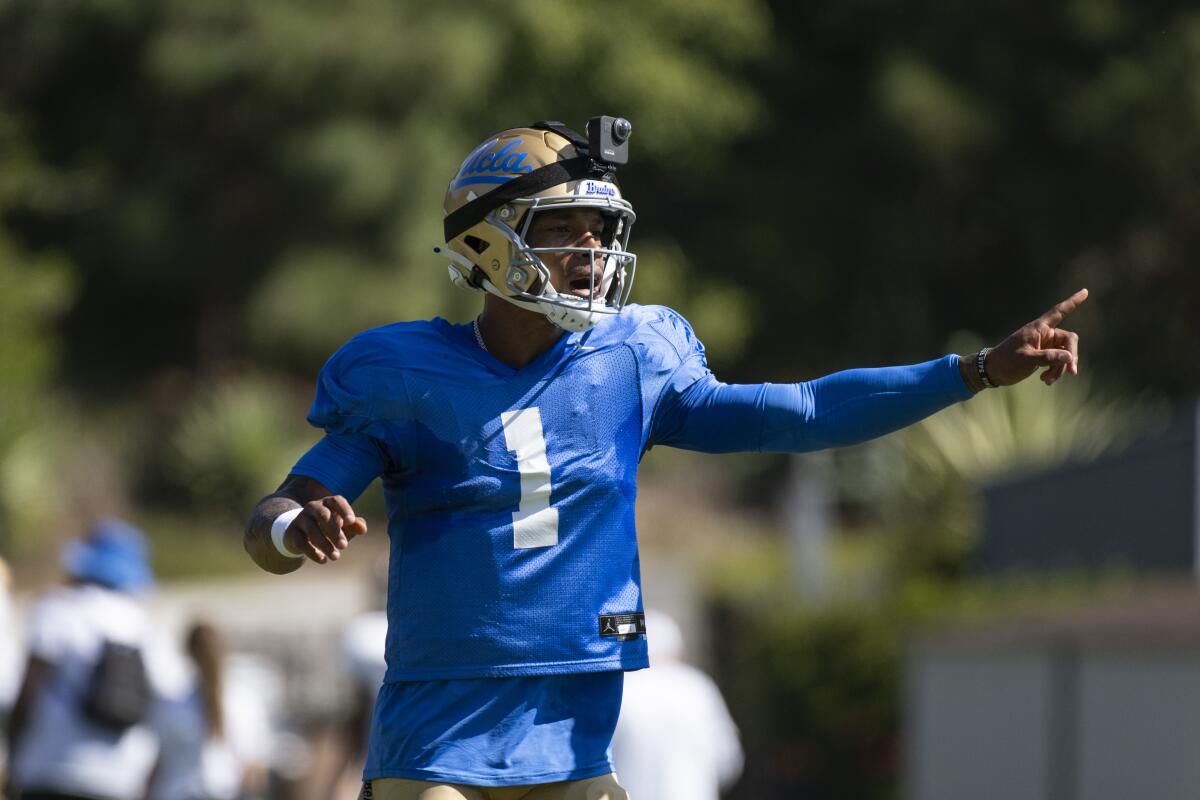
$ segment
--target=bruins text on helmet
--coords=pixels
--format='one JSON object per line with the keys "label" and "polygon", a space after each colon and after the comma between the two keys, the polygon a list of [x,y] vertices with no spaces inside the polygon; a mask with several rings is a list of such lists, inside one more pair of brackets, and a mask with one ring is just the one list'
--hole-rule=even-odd
{"label": "bruins text on helmet", "polygon": [[[613,159],[592,158],[584,138],[559,123],[539,123],[532,127],[506,130],[488,139],[468,156],[449,185],[445,199],[445,235],[447,247],[434,249],[450,259],[449,278],[460,287],[492,293],[513,304],[545,315],[553,323],[572,332],[591,328],[605,315],[619,312],[629,297],[637,258],[626,249],[635,214],[615,181]],[[584,247],[531,247],[525,239],[535,215],[543,211],[581,208],[598,210],[604,220],[599,249]],[[556,292],[541,256],[550,253],[581,253],[590,255],[601,268],[591,270],[591,286],[587,297]],[[629,123],[621,118],[610,124],[621,140],[628,137]]]}

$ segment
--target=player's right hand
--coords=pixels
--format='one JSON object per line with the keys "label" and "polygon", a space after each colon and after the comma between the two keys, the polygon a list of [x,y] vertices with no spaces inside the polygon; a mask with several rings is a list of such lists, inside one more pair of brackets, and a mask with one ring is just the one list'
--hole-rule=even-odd
{"label": "player's right hand", "polygon": [[368,527],[365,519],[356,515],[348,501],[341,495],[331,495],[304,503],[301,512],[290,524],[283,536],[284,545],[292,552],[302,555],[319,564],[324,564],[328,560],[336,561],[352,539],[367,533]]}

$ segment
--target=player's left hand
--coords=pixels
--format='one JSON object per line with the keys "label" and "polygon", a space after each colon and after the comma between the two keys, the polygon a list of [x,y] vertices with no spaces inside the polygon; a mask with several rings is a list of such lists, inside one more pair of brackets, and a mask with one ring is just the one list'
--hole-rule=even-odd
{"label": "player's left hand", "polygon": [[1063,320],[1088,298],[1088,289],[1082,289],[1070,297],[1057,304],[1038,318],[1020,328],[987,353],[985,368],[989,379],[999,387],[1019,383],[1041,367],[1049,367],[1039,376],[1048,387],[1065,374],[1078,375],[1079,335],[1058,327]]}

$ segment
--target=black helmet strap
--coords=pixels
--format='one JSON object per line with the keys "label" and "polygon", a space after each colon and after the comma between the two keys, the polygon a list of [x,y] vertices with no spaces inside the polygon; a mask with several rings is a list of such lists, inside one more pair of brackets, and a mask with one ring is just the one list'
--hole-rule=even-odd
{"label": "black helmet strap", "polygon": [[483,220],[488,213],[511,201],[532,195],[557,185],[576,180],[592,175],[591,160],[586,155],[551,163],[519,176],[472,200],[444,218],[445,241],[449,242]]}
{"label": "black helmet strap", "polygon": [[575,145],[577,149],[587,150],[589,145],[588,139],[558,120],[544,120],[535,123],[528,127],[533,129],[553,132],[569,140]]}
{"label": "black helmet strap", "polygon": [[615,167],[590,158],[588,139],[559,121],[539,121],[529,127],[533,129],[553,132],[569,140],[580,154],[576,157],[544,165],[528,173],[521,175],[478,197],[446,216],[444,220],[445,241],[449,242],[482,221],[488,213],[511,201],[536,194],[554,186],[588,177],[615,182]]}

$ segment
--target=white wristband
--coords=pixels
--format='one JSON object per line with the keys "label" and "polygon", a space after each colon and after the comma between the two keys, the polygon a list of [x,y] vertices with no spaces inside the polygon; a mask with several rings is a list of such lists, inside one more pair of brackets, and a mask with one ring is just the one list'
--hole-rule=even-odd
{"label": "white wristband", "polygon": [[288,558],[302,558],[303,554],[296,554],[287,549],[283,540],[284,534],[294,519],[302,512],[303,508],[294,508],[282,513],[273,520],[271,531],[271,539],[277,551]]}

